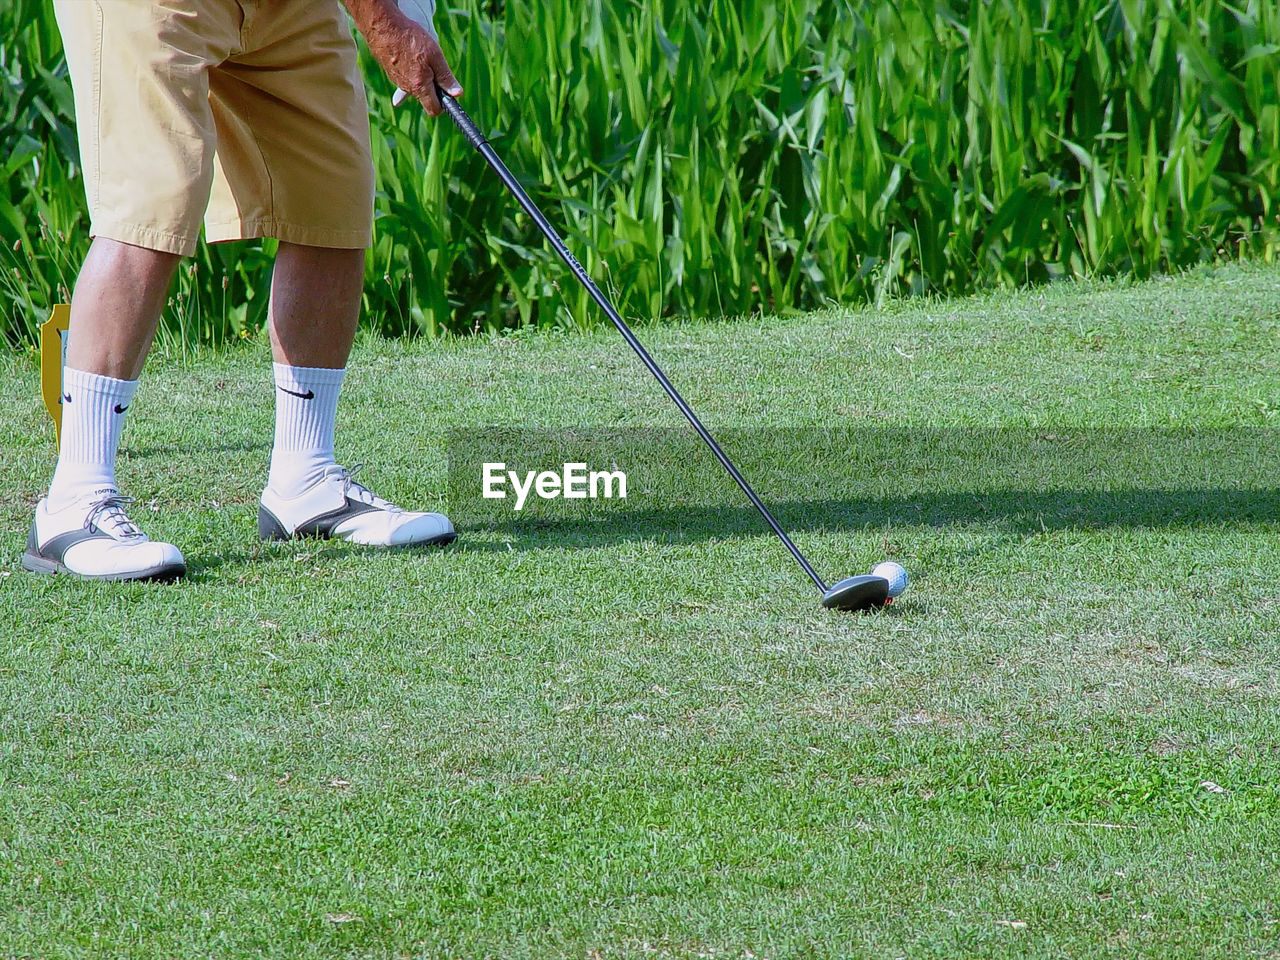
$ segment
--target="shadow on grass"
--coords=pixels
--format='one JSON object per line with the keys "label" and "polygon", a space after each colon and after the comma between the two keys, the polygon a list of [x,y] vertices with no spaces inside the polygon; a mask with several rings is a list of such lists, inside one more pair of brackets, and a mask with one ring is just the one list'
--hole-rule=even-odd
{"label": "shadow on grass", "polygon": [[[925,495],[900,498],[872,498],[768,504],[777,519],[791,533],[836,533],[880,535],[893,528],[989,525],[1016,536],[1070,529],[1140,528],[1155,529],[1207,528],[1242,523],[1280,523],[1280,488],[1250,489],[1176,489],[1032,491],[1007,490]],[[590,516],[552,518],[532,516],[526,518],[458,517],[459,540],[443,547],[399,548],[394,552],[405,557],[442,551],[493,552],[607,548],[625,540],[683,544],[773,536],[752,506],[686,505],[649,509],[620,505]],[[386,551],[334,541],[305,541],[289,545],[267,544],[223,553],[188,557],[189,579],[197,582],[211,578],[225,567],[251,567],[261,563],[297,561],[299,552],[318,551],[326,558],[339,559],[354,555],[383,556]],[[500,541],[468,539],[468,532],[497,536]]]}
{"label": "shadow on grass", "polygon": [[[872,498],[767,504],[784,528],[794,532],[881,532],[886,528],[992,525],[1011,534],[1022,535],[1066,529],[1099,529],[1113,527],[1165,529],[1280,522],[1280,488],[1252,489],[1170,489],[1033,491],[1007,490],[922,495],[900,498]],[[740,507],[683,505],[652,509],[619,507],[579,518],[563,517],[498,518],[483,516],[460,517],[460,548],[466,550],[544,549],[554,547],[593,548],[631,539],[683,543],[772,535],[759,514],[748,504]],[[481,531],[503,537],[502,543],[467,541],[467,531]]]}
{"label": "shadow on grass", "polygon": [[[725,445],[785,529],[801,532],[838,532],[978,524],[1020,535],[1069,528],[1181,528],[1280,520],[1280,490],[1274,482],[1280,471],[1280,430],[1255,428],[1145,429],[938,428],[905,430],[847,425],[818,429],[744,431],[728,434]],[[458,529],[494,533],[516,548],[591,547],[627,539],[685,542],[769,535],[768,527],[695,437],[682,430],[641,429],[549,431],[492,428],[458,433],[449,438],[449,500]],[[571,464],[601,479],[603,493],[621,493],[615,477],[626,474],[627,498],[583,498],[570,500],[540,498],[528,483],[522,511],[513,510],[516,484],[565,470]],[[478,543],[467,549],[507,549],[507,545]]]}

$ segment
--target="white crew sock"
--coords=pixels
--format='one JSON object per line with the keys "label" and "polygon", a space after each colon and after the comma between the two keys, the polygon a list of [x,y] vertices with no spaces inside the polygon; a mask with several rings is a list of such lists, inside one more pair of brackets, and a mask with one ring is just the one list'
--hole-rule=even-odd
{"label": "white crew sock", "polygon": [[138,384],[137,380],[125,381],[67,367],[63,372],[62,422],[58,463],[48,494],[49,509],[57,510],[86,495],[115,488],[115,462],[126,410],[131,406]]}
{"label": "white crew sock", "polygon": [[276,391],[276,425],[268,485],[278,496],[290,498],[303,492],[322,477],[325,467],[334,464],[334,428],[337,405],[345,373],[344,369],[300,367],[274,363]]}

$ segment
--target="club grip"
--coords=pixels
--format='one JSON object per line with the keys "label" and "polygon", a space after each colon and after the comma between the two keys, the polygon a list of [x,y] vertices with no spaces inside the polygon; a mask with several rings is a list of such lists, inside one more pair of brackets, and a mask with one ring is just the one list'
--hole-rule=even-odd
{"label": "club grip", "polygon": [[473,148],[478,149],[488,142],[478,128],[462,107],[437,84],[435,88],[437,96],[443,108]]}

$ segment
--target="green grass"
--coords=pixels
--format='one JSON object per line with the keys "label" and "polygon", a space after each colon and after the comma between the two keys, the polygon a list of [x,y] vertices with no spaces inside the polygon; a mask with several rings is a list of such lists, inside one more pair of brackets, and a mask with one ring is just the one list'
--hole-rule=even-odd
{"label": "green grass", "polygon": [[[449,550],[383,556],[334,544],[258,545],[252,521],[273,421],[267,355],[261,344],[150,367],[124,442],[121,476],[151,534],[180,542],[194,573],[178,586],[115,586],[28,577],[17,568],[24,530],[53,460],[29,358],[1,361],[0,504],[8,545],[0,561],[0,956],[689,957],[1232,957],[1280,955],[1279,589],[1280,489],[1276,472],[1280,269],[1234,265],[1143,284],[1055,285],[1028,293],[643,330],[656,356],[736,454],[822,572],[838,577],[893,555],[913,573],[911,592],[882,616],[832,615],[704,453],[680,445],[678,416],[612,332],[361,344],[341,417],[340,456],[368,459],[371,482],[408,503],[445,505],[465,522],[462,540]],[[624,506],[580,515],[563,506],[518,521],[464,500],[444,453],[495,428],[518,453],[569,427],[638,440],[647,463],[675,454]]]}

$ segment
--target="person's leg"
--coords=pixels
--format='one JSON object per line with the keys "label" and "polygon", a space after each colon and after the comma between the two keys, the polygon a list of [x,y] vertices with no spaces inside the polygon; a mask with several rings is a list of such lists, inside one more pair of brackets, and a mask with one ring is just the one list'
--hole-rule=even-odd
{"label": "person's leg", "polygon": [[99,237],[92,244],[77,279],[73,295],[67,362],[73,368],[124,380],[137,380],[153,338],[179,258],[176,254],[149,249]]}
{"label": "person's leg", "polygon": [[311,488],[334,463],[334,425],[339,395],[358,320],[364,267],[364,251],[309,247],[281,241],[273,273],[269,325],[277,390],[276,428],[268,487],[283,494]]}
{"label": "person's leg", "polygon": [[178,256],[99,237],[94,241],[78,277],[73,297],[66,367],[63,372],[63,416],[57,468],[47,496],[39,502],[22,563],[26,569],[41,573],[71,572],[86,577],[109,579],[167,579],[183,575],[186,569],[181,553],[172,544],[152,542],[129,520],[115,482],[115,461],[122,427],[171,282]]}
{"label": "person's leg", "polygon": [[128,517],[114,475],[116,448],[178,259],[194,252],[213,180],[216,133],[209,97],[208,69],[224,61],[240,40],[240,5],[204,2],[199,10],[160,10],[158,4],[53,1],[73,90],[84,185],[94,241],[76,284],[62,394],[62,428],[58,464],[48,495],[38,502],[22,563],[30,571],[119,580],[178,577],[186,571],[181,554],[172,544],[152,543]]}
{"label": "person's leg", "polygon": [[210,73],[210,97],[219,137],[220,173],[215,179],[206,221],[206,236],[212,241],[273,237],[280,241],[270,309],[275,371],[277,414],[271,469],[259,511],[259,534],[267,540],[309,535],[344,538],[361,544],[389,546],[445,542],[454,538],[453,526],[440,514],[406,512],[373,494],[334,459],[334,416],[359,313],[365,250],[372,239],[374,180],[367,104],[351,29],[338,3],[244,4],[243,45]]}
{"label": "person's leg", "polygon": [[364,277],[365,251],[304,246],[281,241],[273,272],[270,307],[270,336],[274,360],[279,363],[303,367],[340,369],[346,366],[358,323]]}
{"label": "person's leg", "polygon": [[48,494],[49,508],[56,511],[99,490],[114,489],[116,453],[123,424],[179,258],[173,254],[143,248],[100,237],[93,242],[76,283],[73,296],[63,396],[63,418],[58,463]]}
{"label": "person's leg", "polygon": [[337,463],[334,452],[334,427],[338,400],[358,322],[364,270],[364,251],[317,247],[281,242],[276,260],[270,304],[270,328],[276,388],[276,426],[269,478],[259,515],[259,532],[264,538],[283,539],[301,535],[336,536],[371,545],[392,546],[448,542],[455,537],[453,526],[441,514],[404,512],[352,480],[350,473]]}

